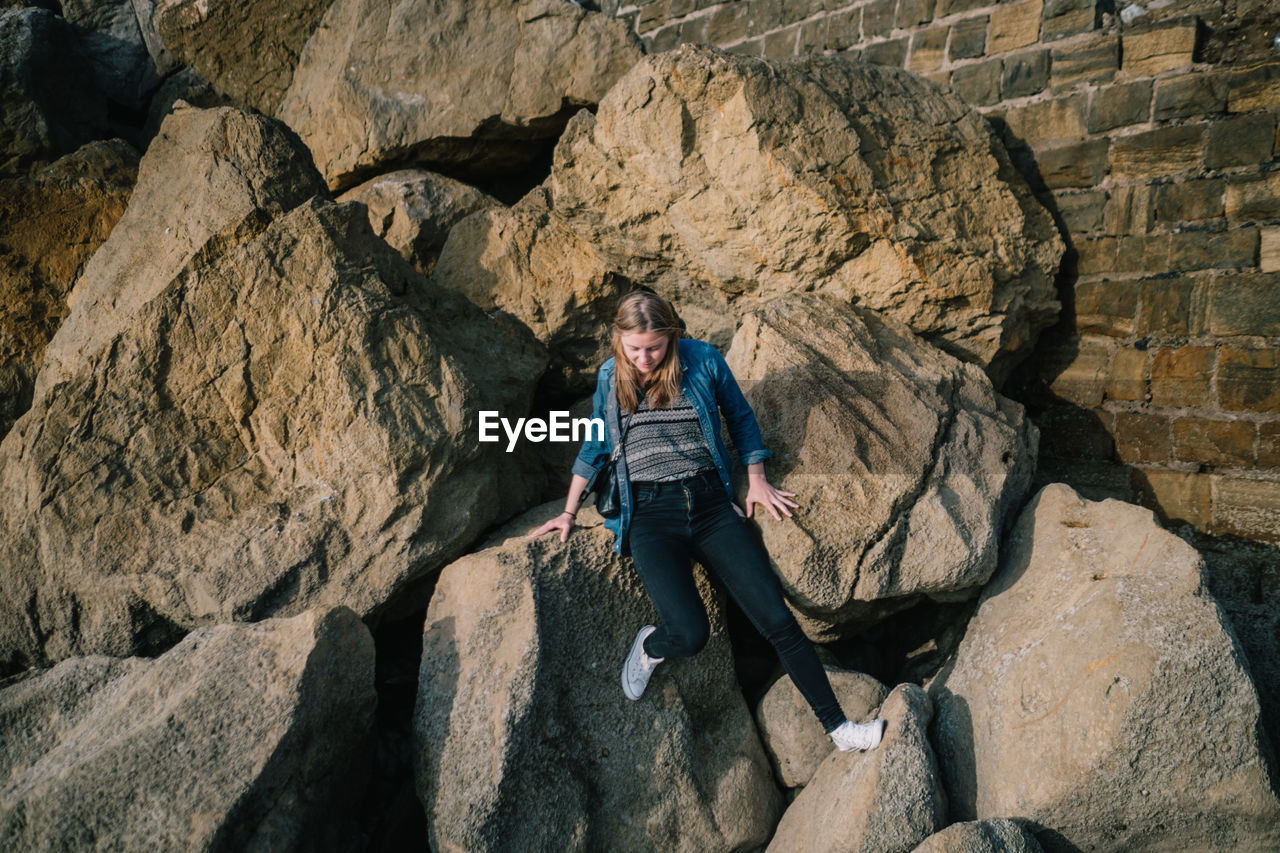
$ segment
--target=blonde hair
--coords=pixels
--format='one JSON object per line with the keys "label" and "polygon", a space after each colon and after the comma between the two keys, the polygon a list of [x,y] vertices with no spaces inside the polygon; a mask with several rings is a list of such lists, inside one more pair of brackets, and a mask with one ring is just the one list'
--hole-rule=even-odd
{"label": "blonde hair", "polygon": [[612,328],[612,348],[615,359],[615,373],[618,403],[621,411],[633,414],[638,405],[641,382],[638,369],[626,356],[621,341],[621,335],[651,332],[668,337],[668,348],[662,362],[656,366],[644,388],[652,409],[668,407],[679,394],[682,372],[679,356],[679,340],[683,335],[683,324],[669,302],[651,291],[638,290],[626,295],[619,304]]}

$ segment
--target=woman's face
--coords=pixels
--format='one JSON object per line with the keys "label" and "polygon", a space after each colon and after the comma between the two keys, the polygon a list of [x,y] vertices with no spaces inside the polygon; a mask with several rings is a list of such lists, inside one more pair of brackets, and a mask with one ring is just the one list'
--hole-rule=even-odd
{"label": "woman's face", "polygon": [[635,332],[637,333],[622,334],[620,338],[625,356],[637,369],[642,379],[647,379],[649,375],[663,360],[670,344],[670,337],[656,332]]}

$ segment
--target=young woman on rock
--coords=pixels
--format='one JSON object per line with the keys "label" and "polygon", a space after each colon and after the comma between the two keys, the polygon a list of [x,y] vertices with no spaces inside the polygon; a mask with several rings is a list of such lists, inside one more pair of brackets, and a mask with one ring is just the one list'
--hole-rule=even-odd
{"label": "young woman on rock", "polygon": [[599,369],[592,416],[606,421],[605,439],[585,442],[575,462],[565,511],[529,533],[530,539],[557,530],[566,542],[590,476],[610,458],[620,435],[623,447],[616,462],[621,512],[604,523],[615,535],[615,552],[630,555],[659,616],[660,625],[641,627],[623,664],[622,685],[628,699],[640,699],[656,667],[667,658],[690,657],[703,648],[709,637],[709,622],[692,574],[692,559],[704,565],[776,650],[786,670],[840,750],[870,749],[879,744],[885,725],[882,719],[860,724],[846,720],[814,648],[784,603],[781,587],[765,551],[732,501],[728,454],[721,438],[721,413],[749,478],[745,517],[751,517],[757,503],[779,521],[791,515],[794,494],[776,489],[765,477],[762,463],[768,458],[754,414],[720,353],[707,343],[682,337],[681,325],[671,305],[651,292],[637,291],[622,299],[611,331],[614,356]]}

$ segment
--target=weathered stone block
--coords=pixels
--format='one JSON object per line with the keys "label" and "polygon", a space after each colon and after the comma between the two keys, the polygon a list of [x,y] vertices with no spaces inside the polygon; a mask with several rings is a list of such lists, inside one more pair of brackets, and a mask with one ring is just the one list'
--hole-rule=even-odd
{"label": "weathered stone block", "polygon": [[1040,27],[1043,9],[1043,0],[1026,0],[1012,5],[1001,5],[992,10],[990,17],[990,29],[988,37],[988,52],[992,54],[1001,53],[1036,43],[1039,39]]}
{"label": "weathered stone block", "polygon": [[1078,345],[1052,350],[1045,354],[1045,367],[1042,375],[1054,377],[1049,381],[1050,391],[1059,398],[1089,408],[1097,407],[1103,400],[1111,352],[1106,348],[1081,341]]}
{"label": "weathered stone block", "polygon": [[1083,43],[1062,47],[1055,47],[1052,51],[1052,66],[1051,84],[1057,90],[1083,83],[1102,84],[1113,79],[1120,65],[1119,38],[1113,33],[1108,33]]}
{"label": "weathered stone block", "polygon": [[1063,146],[1037,153],[1037,159],[1042,180],[1046,188],[1055,189],[1070,187],[1092,187],[1099,184],[1108,171],[1108,159],[1109,139],[1102,138],[1071,145]]}
{"label": "weathered stone block", "polygon": [[1175,348],[1159,348],[1153,355],[1150,368],[1150,388],[1152,404],[1157,406],[1206,408],[1212,406],[1211,380],[1214,348],[1193,345]]}
{"label": "weathered stone block", "polygon": [[1077,275],[1098,275],[1115,271],[1117,244],[1117,240],[1113,237],[1100,237],[1096,238],[1077,240],[1074,246],[1076,258],[1075,264]]}
{"label": "weathered stone block", "polygon": [[1213,280],[1208,287],[1208,332],[1216,336],[1280,336],[1280,275],[1272,274],[1256,275],[1233,275]]}
{"label": "weathered stone block", "polygon": [[1208,529],[1212,519],[1212,487],[1210,475],[1176,471],[1145,470],[1134,473],[1135,484],[1140,503],[1154,509],[1164,523],[1179,521],[1188,523],[1202,529]]}
{"label": "weathered stone block", "polygon": [[933,20],[936,0],[899,0],[895,17],[896,26],[904,30],[928,23]]}
{"label": "weathered stone block", "polygon": [[999,87],[1002,64],[999,59],[962,66],[953,71],[950,83],[952,90],[971,106],[987,106],[1000,101]]}
{"label": "weathered stone block", "polygon": [[1088,114],[1088,130],[1095,133],[1109,130],[1118,127],[1147,122],[1150,118],[1152,99],[1153,85],[1149,80],[1131,83],[1119,84],[1095,91],[1092,96]]}
{"label": "weathered stone block", "polygon": [[1206,465],[1226,467],[1251,467],[1255,461],[1256,426],[1252,422],[1236,420],[1224,420],[1196,417],[1180,417],[1172,420],[1171,431],[1175,458],[1180,461],[1201,463]]}
{"label": "weathered stone block", "polygon": [[1280,412],[1280,356],[1276,349],[1222,346],[1219,358],[1217,377],[1217,387],[1219,403],[1222,408],[1234,411],[1263,412]]}
{"label": "weathered stone block", "polygon": [[1168,265],[1169,271],[1188,271],[1192,270],[1250,268],[1257,265],[1259,234],[1257,228],[1243,228],[1223,232],[1191,231],[1172,234]]}
{"label": "weathered stone block", "polygon": [[908,38],[901,38],[869,45],[862,51],[864,62],[901,68],[904,65],[908,50]]}
{"label": "weathered stone block", "polygon": [[636,32],[641,36],[647,35],[664,24],[667,18],[667,11],[668,3],[664,0],[655,0],[655,2],[642,6],[636,20]]}
{"label": "weathered stone block", "polygon": [[1167,271],[1169,267],[1170,234],[1149,234],[1124,236],[1118,239],[1115,271],[1134,273],[1158,273]]}
{"label": "weathered stone block", "polygon": [[701,28],[698,29],[698,35],[694,35],[691,27],[686,39],[686,27],[690,22],[686,22],[671,26],[652,32],[646,36],[648,51],[654,53],[659,53],[673,48],[686,41],[700,41],[701,34],[705,33],[705,19],[703,19]]}
{"label": "weathered stone block", "polygon": [[918,73],[938,70],[942,66],[948,37],[948,30],[945,26],[916,32],[911,38],[910,58],[908,65],[908,69]]}
{"label": "weathered stone block", "polygon": [[1098,0],[1046,0],[1044,8],[1044,17],[1042,25],[1042,40],[1046,42],[1091,31],[1098,26]]}
{"label": "weathered stone block", "polygon": [[748,8],[747,23],[747,33],[752,36],[760,36],[779,28],[790,22],[787,18],[788,10],[784,0],[751,0],[746,4]]}
{"label": "weathered stone block", "polygon": [[938,5],[936,17],[941,18],[954,14],[971,11],[990,5],[990,0],[938,0]]}
{"label": "weathered stone block", "polygon": [[1123,462],[1131,464],[1138,463],[1165,463],[1171,451],[1169,420],[1166,416],[1139,412],[1118,412],[1115,417],[1115,436],[1117,457]]}
{"label": "weathered stone block", "polygon": [[979,57],[984,54],[986,46],[988,19],[985,15],[973,18],[969,18],[952,25],[948,53],[950,60],[954,61],[958,59]]}
{"label": "weathered stone block", "polygon": [[1028,96],[1043,90],[1047,86],[1050,54],[1048,49],[1037,49],[1004,58],[1001,82],[1001,92],[1004,99]]}
{"label": "weathered stone block", "polygon": [[[1220,120],[1210,125],[1205,156],[1205,165],[1210,169],[1261,164],[1272,160],[1276,141],[1277,118],[1274,113],[1256,113]],[[1276,101],[1280,104],[1280,94]]]}
{"label": "weathered stone block", "polygon": [[1109,371],[1106,395],[1108,399],[1133,402],[1145,402],[1147,396],[1148,354],[1146,350],[1123,348],[1116,351],[1112,359]]}
{"label": "weathered stone block", "polygon": [[797,41],[801,27],[791,27],[768,34],[763,39],[763,55],[767,58],[778,60],[794,56],[797,52]]}
{"label": "weathered stone block", "polygon": [[1197,28],[1194,23],[1185,23],[1174,26],[1163,27],[1140,32],[1126,33],[1123,38],[1123,71],[1132,76],[1146,76],[1190,66],[1193,61]]}
{"label": "weathered stone block", "polygon": [[744,39],[750,34],[748,26],[750,7],[747,3],[731,3],[720,7],[709,16],[706,38],[710,45],[722,45]]}
{"label": "weathered stone block", "polygon": [[826,48],[830,50],[841,51],[858,44],[861,39],[861,20],[862,8],[857,8],[835,14],[826,19]]}
{"label": "weathered stone block", "polygon": [[1280,271],[1280,228],[1272,227],[1261,229],[1260,234],[1259,265],[1262,272],[1275,272]]}
{"label": "weathered stone block", "polygon": [[1041,429],[1041,458],[1056,456],[1071,459],[1083,458],[1105,460],[1114,458],[1114,414],[1103,409],[1086,409],[1071,405],[1049,406],[1036,420]]}
{"label": "weathered stone block", "polygon": [[1280,468],[1280,420],[1263,422],[1258,425],[1259,435],[1257,457],[1257,464],[1258,468],[1271,469]]}
{"label": "weathered stone block", "polygon": [[1133,185],[1114,187],[1110,192],[1105,215],[1105,226],[1108,234],[1144,234],[1151,230],[1153,222],[1153,198],[1157,189],[1146,183]]}
{"label": "weathered stone block", "polygon": [[1066,192],[1057,194],[1054,200],[1057,204],[1058,212],[1067,231],[1072,234],[1084,234],[1100,230],[1105,227],[1106,192],[1100,191],[1089,191],[1087,192]]}
{"label": "weathered stone block", "polygon": [[1048,142],[1062,142],[1082,139],[1086,136],[1085,112],[1088,97],[1082,93],[1065,98],[1037,102],[1023,107],[1011,109],[1005,115],[1004,120],[1009,130],[1019,141],[1034,146]]}
{"label": "weathered stone block", "polygon": [[1239,221],[1254,221],[1280,218],[1280,172],[1271,172],[1265,176],[1247,178],[1229,183],[1226,196],[1226,212],[1228,219]]}
{"label": "weathered stone block", "polygon": [[1274,108],[1280,101],[1280,62],[1275,62],[1236,72],[1230,77],[1228,83],[1229,88],[1227,110],[1232,113],[1250,112],[1254,110]]}
{"label": "weathered stone block", "polygon": [[799,38],[797,49],[799,55],[822,52],[826,48],[827,36],[827,23],[829,19],[814,20],[803,25]]}
{"label": "weathered stone block", "polygon": [[1137,329],[1137,335],[1158,338],[1195,336],[1203,333],[1205,325],[1206,286],[1193,278],[1172,278],[1162,277],[1143,280],[1140,284],[1140,296]]}
{"label": "weathered stone block", "polygon": [[1138,301],[1136,282],[1123,280],[1117,281],[1102,280],[1077,282],[1074,291],[1076,331],[1082,334],[1100,334],[1112,337],[1126,337],[1133,332]]}
{"label": "weathered stone block", "polygon": [[1280,481],[1248,479],[1220,476],[1214,476],[1213,518],[1211,532],[1220,535],[1235,535],[1267,542],[1280,542]]}
{"label": "weathered stone block", "polygon": [[1153,114],[1156,121],[1219,113],[1225,109],[1227,97],[1227,84],[1224,76],[1201,72],[1162,80],[1157,83]]}
{"label": "weathered stone block", "polygon": [[890,35],[894,28],[894,20],[896,9],[896,0],[873,0],[862,8],[862,36],[864,40],[884,37]]}
{"label": "weathered stone block", "polygon": [[1134,178],[1172,175],[1198,168],[1204,144],[1204,125],[1189,125],[1180,127],[1162,128],[1115,139],[1112,146],[1111,167],[1113,176],[1117,178]]}
{"label": "weathered stone block", "polygon": [[1165,184],[1155,187],[1153,217],[1155,222],[1174,224],[1184,222],[1196,222],[1222,218],[1224,213],[1226,182],[1220,179],[1207,179]]}

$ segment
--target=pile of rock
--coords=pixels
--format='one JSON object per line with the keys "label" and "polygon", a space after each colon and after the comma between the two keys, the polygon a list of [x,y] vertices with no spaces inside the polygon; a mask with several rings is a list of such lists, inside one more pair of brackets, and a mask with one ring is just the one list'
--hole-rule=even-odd
{"label": "pile of rock", "polygon": [[[426,609],[412,719],[412,774],[432,847],[933,851],[1208,848],[1270,849],[1280,843],[1280,813],[1257,694],[1190,549],[1133,506],[1091,503],[1058,485],[1027,501],[1038,433],[997,385],[1057,310],[1052,284],[1063,244],[982,119],[950,95],[906,73],[829,57],[779,65],[692,47],[648,58],[619,21],[558,0],[452,3],[301,0],[270,12],[215,0],[125,1],[0,11],[6,111],[0,150],[0,209],[19,225],[0,236],[2,402],[12,419],[0,451],[0,674],[0,837],[20,847],[371,847],[379,834],[361,812],[397,709],[385,705],[391,676],[369,630]],[[773,448],[772,479],[804,500],[794,522],[759,526],[796,613],[813,638],[838,643],[922,601],[980,600],[955,656],[923,685],[886,683],[837,665],[827,670],[849,717],[885,719],[885,740],[868,754],[838,754],[788,679],[744,700],[728,604],[699,574],[712,640],[697,658],[664,663],[641,702],[621,698],[617,669],[637,626],[656,619],[639,580],[590,509],[567,543],[521,535],[559,507],[536,504],[549,485],[544,459],[478,441],[481,410],[516,418],[581,402],[603,357],[616,297],[639,283],[676,299],[692,331],[722,346]],[[106,99],[139,117],[166,111],[154,134],[131,128],[143,154],[113,136]],[[509,207],[513,191],[554,143],[551,170]],[[233,105],[168,107],[178,89]],[[49,98],[52,84],[79,86],[84,108]]]}

